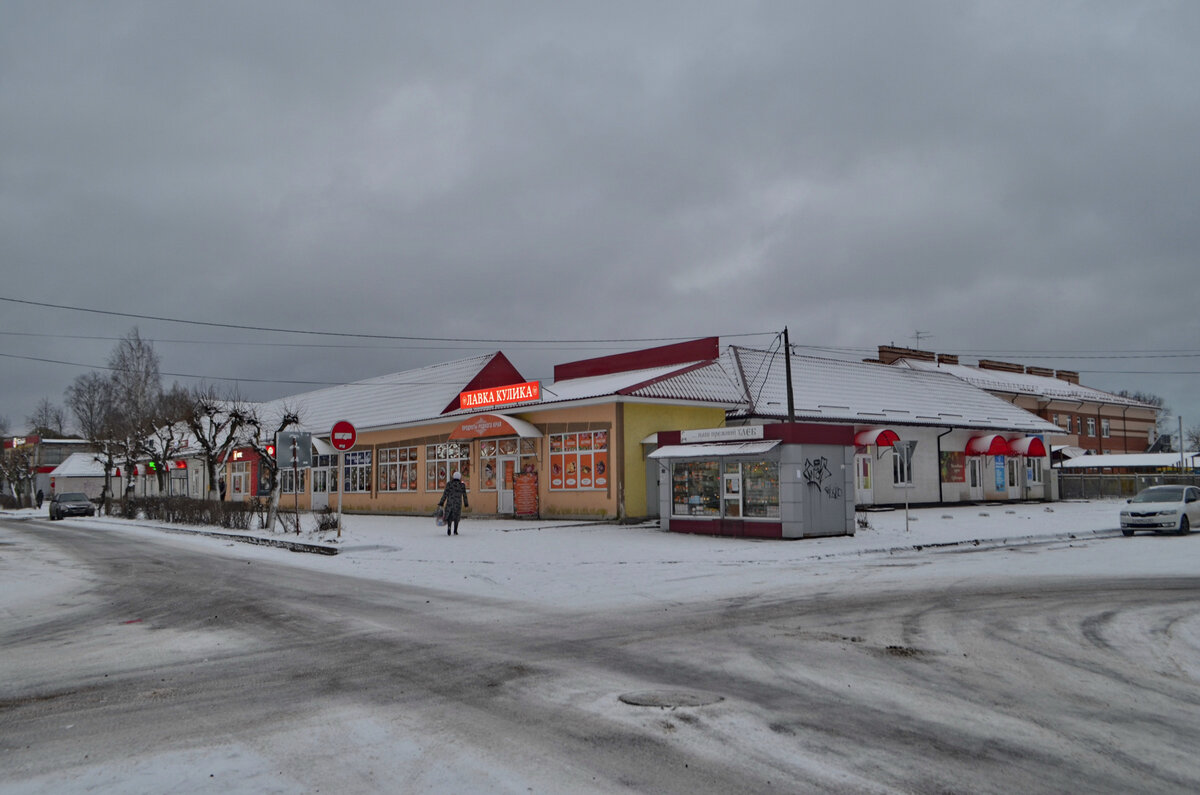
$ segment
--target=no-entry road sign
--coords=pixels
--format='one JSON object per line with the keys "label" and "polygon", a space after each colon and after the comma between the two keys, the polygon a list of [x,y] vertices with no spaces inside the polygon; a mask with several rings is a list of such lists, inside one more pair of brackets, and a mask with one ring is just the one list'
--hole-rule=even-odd
{"label": "no-entry road sign", "polygon": [[330,437],[332,446],[339,451],[345,451],[350,449],[354,446],[356,439],[356,429],[350,422],[342,420],[335,423],[332,428]]}

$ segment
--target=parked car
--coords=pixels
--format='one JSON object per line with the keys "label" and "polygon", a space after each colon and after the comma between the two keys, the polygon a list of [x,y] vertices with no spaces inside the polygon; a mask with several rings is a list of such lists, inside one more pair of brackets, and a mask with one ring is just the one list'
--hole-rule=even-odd
{"label": "parked car", "polygon": [[1200,522],[1200,488],[1192,486],[1166,485],[1147,488],[1128,501],[1128,505],[1121,509],[1120,518],[1122,532],[1126,536],[1132,536],[1136,530],[1173,531],[1180,534],[1189,534],[1192,523]]}
{"label": "parked car", "polygon": [[95,516],[95,506],[84,493],[68,492],[54,495],[49,504],[49,519],[58,520],[68,516]]}

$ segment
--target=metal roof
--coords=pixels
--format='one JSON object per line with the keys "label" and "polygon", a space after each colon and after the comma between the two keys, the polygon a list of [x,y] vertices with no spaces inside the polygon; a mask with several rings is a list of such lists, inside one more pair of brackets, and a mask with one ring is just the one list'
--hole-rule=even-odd
{"label": "metal roof", "polygon": [[373,428],[392,426],[439,418],[444,410],[472,380],[498,354],[487,354],[479,356],[438,364],[290,396],[258,404],[262,416],[272,416],[286,407],[297,412],[301,420],[301,427],[316,434],[327,434],[336,421],[346,420],[354,424],[359,432]]}
{"label": "metal roof", "polygon": [[[792,382],[796,421],[836,422],[860,425],[912,425],[1054,433],[1061,429],[1035,415],[947,373],[933,372],[886,365],[791,355]],[[731,346],[723,355],[728,369],[740,375],[750,399],[747,408],[739,414],[776,419],[787,419],[786,365],[781,353]]]}
{"label": "metal roof", "polygon": [[1143,402],[1066,381],[1060,378],[974,367],[969,365],[937,363],[911,359],[900,359],[891,365],[917,370],[948,373],[981,389],[992,391],[1032,395],[1048,399],[1059,399],[1151,408],[1156,408]]}

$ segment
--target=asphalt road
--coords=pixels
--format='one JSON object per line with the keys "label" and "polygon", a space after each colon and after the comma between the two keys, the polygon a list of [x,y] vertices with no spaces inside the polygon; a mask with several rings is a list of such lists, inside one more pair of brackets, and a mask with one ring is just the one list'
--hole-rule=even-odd
{"label": "asphalt road", "polygon": [[[799,582],[792,593],[634,610],[572,614],[543,603],[494,603],[456,594],[328,574],[186,546],[44,522],[3,522],[15,542],[2,553],[28,566],[66,568],[78,579],[74,589],[0,611],[0,792],[128,791],[391,792],[449,791],[862,792],[1197,792],[1200,784],[1200,579],[1016,579],[1002,587],[970,584],[821,593]],[[667,702],[720,699],[700,706],[632,707],[617,698],[628,693],[666,697]]]}

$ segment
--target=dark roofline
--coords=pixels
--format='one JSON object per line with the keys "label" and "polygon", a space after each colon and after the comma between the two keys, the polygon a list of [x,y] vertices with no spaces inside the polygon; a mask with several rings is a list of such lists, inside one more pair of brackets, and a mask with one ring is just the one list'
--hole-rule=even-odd
{"label": "dark roofline", "polygon": [[704,360],[713,360],[719,358],[719,337],[709,337],[689,341],[572,362],[556,365],[554,369],[554,382],[678,364],[682,365]]}

